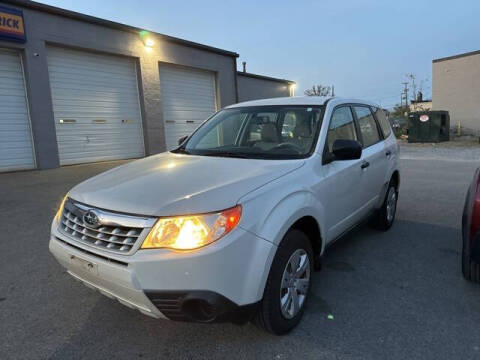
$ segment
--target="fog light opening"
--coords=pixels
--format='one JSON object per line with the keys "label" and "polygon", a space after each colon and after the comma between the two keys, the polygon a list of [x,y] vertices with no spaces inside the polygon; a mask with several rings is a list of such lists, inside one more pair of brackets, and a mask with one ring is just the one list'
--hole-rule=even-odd
{"label": "fog light opening", "polygon": [[217,317],[217,312],[214,306],[208,302],[204,300],[198,299],[189,300],[184,302],[182,306],[182,311],[190,318],[195,321],[202,322],[210,322],[214,321]]}

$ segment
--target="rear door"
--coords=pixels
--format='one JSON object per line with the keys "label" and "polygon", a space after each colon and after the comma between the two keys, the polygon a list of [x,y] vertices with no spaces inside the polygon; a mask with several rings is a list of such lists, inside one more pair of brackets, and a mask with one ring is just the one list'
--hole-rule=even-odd
{"label": "rear door", "polygon": [[387,168],[387,161],[385,145],[381,131],[374,117],[370,107],[366,105],[354,105],[353,108],[360,135],[361,140],[363,147],[361,162],[361,169],[364,175],[361,178],[361,182],[359,188],[362,193],[362,201],[365,205],[364,210],[364,214],[376,207],[382,192],[383,185]]}
{"label": "rear door", "polygon": [[394,135],[389,121],[386,117],[384,110],[380,108],[372,108],[383,135],[384,141],[384,145],[386,162],[386,166],[384,176],[384,191],[382,194],[386,192],[388,184],[389,183],[391,174],[395,171],[397,167],[398,157],[398,146],[396,138]]}

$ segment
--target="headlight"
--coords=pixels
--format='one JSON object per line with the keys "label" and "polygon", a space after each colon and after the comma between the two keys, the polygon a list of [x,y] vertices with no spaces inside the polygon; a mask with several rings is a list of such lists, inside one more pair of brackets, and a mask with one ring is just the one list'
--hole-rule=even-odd
{"label": "headlight", "polygon": [[219,239],[227,234],[236,227],[241,218],[242,208],[239,206],[217,213],[166,218],[160,218],[155,224],[141,246],[142,249],[165,248],[180,250],[190,250],[205,246]]}
{"label": "headlight", "polygon": [[59,221],[62,215],[64,209],[65,203],[68,197],[68,194],[64,196],[55,217],[56,220]]}

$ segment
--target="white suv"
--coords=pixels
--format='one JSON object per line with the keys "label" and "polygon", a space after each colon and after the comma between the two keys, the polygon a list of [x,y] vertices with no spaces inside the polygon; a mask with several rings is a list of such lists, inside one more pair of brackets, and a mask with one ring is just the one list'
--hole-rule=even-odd
{"label": "white suv", "polygon": [[284,334],[297,325],[303,314],[314,268],[318,268],[326,247],[358,224],[370,218],[379,229],[388,230],[394,221],[399,187],[398,150],[396,140],[382,109],[363,101],[336,98],[300,97],[262,100],[236,104],[217,112],[173,151],[152,156],[126,164],[94,177],[74,187],[65,197],[51,227],[50,251],[74,278],[127,306],[153,317],[202,322],[227,321],[242,323],[252,319],[263,328],[275,334]]}

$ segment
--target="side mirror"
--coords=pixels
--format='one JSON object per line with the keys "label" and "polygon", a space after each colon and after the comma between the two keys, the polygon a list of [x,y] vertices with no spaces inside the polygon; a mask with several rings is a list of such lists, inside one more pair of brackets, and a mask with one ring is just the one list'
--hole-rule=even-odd
{"label": "side mirror", "polygon": [[184,136],[183,136],[178,139],[178,145],[182,145],[182,144],[188,137],[188,135]]}
{"label": "side mirror", "polygon": [[332,148],[332,152],[334,156],[334,160],[353,160],[360,159],[362,154],[362,147],[361,143],[355,140],[337,139],[333,144]]}

